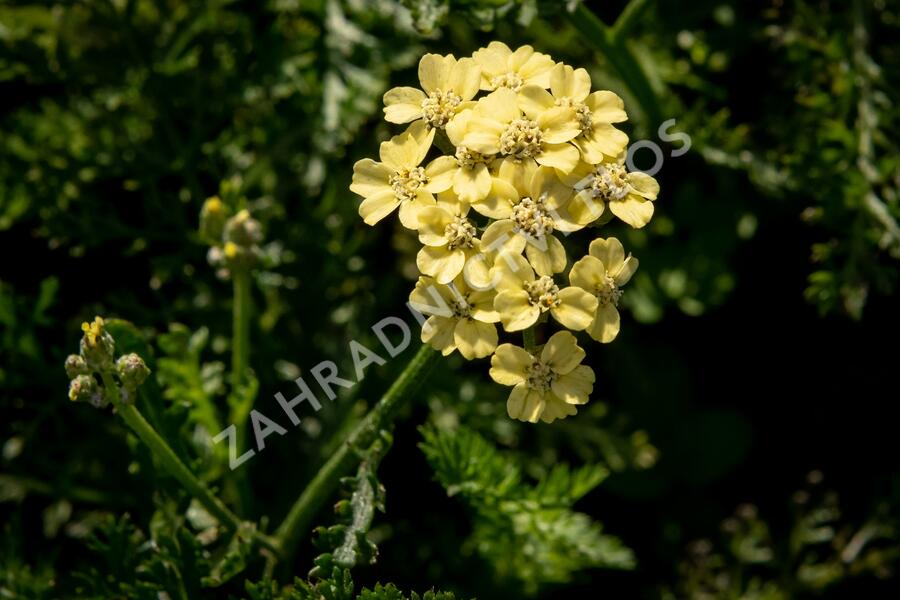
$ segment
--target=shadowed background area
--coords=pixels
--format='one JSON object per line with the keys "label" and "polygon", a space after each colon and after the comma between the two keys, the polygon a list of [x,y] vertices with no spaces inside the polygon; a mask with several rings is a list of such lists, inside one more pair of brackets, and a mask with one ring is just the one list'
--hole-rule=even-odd
{"label": "shadowed background area", "polygon": [[[207,262],[207,249],[197,232],[201,204],[212,195],[240,197],[263,226],[262,263],[251,284],[250,364],[260,385],[256,406],[267,415],[280,415],[274,393],[294,394],[292,380],[327,358],[351,375],[350,339],[379,348],[370,327],[384,316],[401,315],[415,276],[416,238],[391,220],[368,228],[357,215],[359,198],[347,190],[355,160],[377,155],[378,143],[399,132],[381,120],[381,95],[392,86],[417,84],[416,63],[423,52],[469,54],[492,40],[525,44],[590,73],[595,89],[611,89],[625,99],[630,139],[657,143],[663,153],[655,218],[641,231],[614,221],[593,234],[618,237],[641,261],[622,298],[622,332],[609,346],[582,339],[597,378],[591,402],[574,417],[547,426],[512,422],[506,415],[506,390],[490,381],[487,361],[442,360],[399,421],[377,474],[387,496],[367,535],[378,547],[378,561],[352,569],[358,588],[391,581],[404,590],[447,589],[461,598],[570,597],[597,593],[617,598],[889,598],[896,594],[900,486],[895,413],[898,320],[895,293],[900,253],[897,75],[898,2],[571,2],[524,0],[346,0],[188,3],[175,0],[100,0],[80,3],[20,2],[0,6],[0,593],[12,597],[193,597],[259,597],[265,566],[259,555],[240,556],[240,571],[213,585],[199,583],[228,540],[205,546],[188,498],[111,412],[68,401],[63,360],[78,347],[79,325],[96,314],[130,320],[149,342],[166,436],[188,463],[248,520],[268,515],[271,532],[319,468],[402,369],[411,352],[370,370],[362,383],[276,438],[242,470],[251,496],[240,499],[224,485],[194,407],[205,401],[226,410],[233,288]],[[579,495],[577,481],[559,493],[565,507],[535,509],[516,495],[529,488],[537,500],[555,465],[593,466],[597,481]],[[274,572],[280,583],[306,577],[321,549],[305,537],[295,559]],[[516,471],[524,487],[503,491],[489,477]],[[670,119],[667,131],[690,135],[690,150],[660,136],[659,126]],[[329,526],[337,517],[324,509],[314,523]]]}

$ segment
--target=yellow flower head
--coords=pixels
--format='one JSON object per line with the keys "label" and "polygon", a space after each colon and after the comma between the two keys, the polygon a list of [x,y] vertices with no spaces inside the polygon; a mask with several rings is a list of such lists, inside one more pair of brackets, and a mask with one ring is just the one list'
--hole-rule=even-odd
{"label": "yellow flower head", "polygon": [[653,202],[658,197],[659,185],[653,177],[641,172],[628,172],[625,166],[625,153],[616,158],[604,161],[598,164],[581,163],[570,173],[560,177],[576,194],[570,205],[570,213],[578,224],[587,225],[601,216],[607,206],[613,214],[629,225],[635,228],[644,227],[650,220],[654,212]]}
{"label": "yellow flower head", "polygon": [[434,277],[440,284],[447,284],[454,280],[462,271],[467,260],[474,255],[480,252],[480,242],[475,224],[468,218],[469,206],[456,200],[450,191],[440,195],[436,205],[423,208],[419,214],[419,240],[424,245],[417,255],[417,266],[422,273]]}
{"label": "yellow flower head", "polygon": [[526,86],[520,92],[519,106],[526,115],[533,119],[556,107],[570,107],[575,111],[579,133],[572,141],[581,153],[582,159],[594,165],[609,157],[617,157],[628,144],[628,136],[611,124],[627,120],[623,100],[613,92],[602,90],[591,93],[591,81],[586,69],[576,69],[564,64],[558,64],[551,71],[549,92],[543,87],[535,85]]}
{"label": "yellow flower head", "polygon": [[552,58],[547,55],[537,52],[530,46],[526,45],[519,48],[514,52],[505,44],[494,40],[485,48],[476,51],[472,56],[481,69],[481,89],[490,91],[502,88],[518,91],[525,85],[533,84],[546,88],[550,86],[550,72],[555,63]]}
{"label": "yellow flower head", "polygon": [[506,331],[519,331],[534,325],[543,313],[547,312],[564,327],[574,330],[584,330],[591,324],[598,306],[598,299],[580,287],[572,286],[560,288],[551,276],[537,277],[529,264],[520,254],[504,253],[499,256],[494,267],[498,293],[494,301],[494,306]]}
{"label": "yellow flower head", "polygon": [[[628,119],[621,98],[608,90],[592,90],[588,71],[560,63],[526,45],[514,51],[501,42],[492,42],[466,59],[427,53],[419,62],[419,87],[396,87],[384,94],[384,116],[389,123],[410,124],[407,130],[380,145],[380,161],[364,159],[355,163],[351,190],[363,198],[358,210],[365,223],[374,225],[397,209],[402,226],[415,231],[421,245],[415,261],[421,276],[409,298],[412,307],[425,315],[421,339],[447,356],[457,350],[467,361],[492,355],[490,374],[495,381],[513,387],[506,408],[513,419],[550,422],[576,413],[593,389],[594,371],[580,364],[585,355],[570,331],[535,333],[547,326],[585,332],[602,343],[613,341],[619,330],[618,298],[638,265],[615,238],[593,240],[588,253],[574,264],[568,274],[568,287],[561,280],[569,265],[566,247],[575,248],[576,236],[564,248],[561,235],[576,233],[597,222],[607,209],[633,227],[643,227],[651,219],[659,185],[644,173],[629,173],[624,165],[628,136],[614,126]],[[526,349],[498,340],[521,331]],[[532,348],[537,336],[550,336],[544,348]]]}
{"label": "yellow flower head", "polygon": [[574,264],[569,275],[570,283],[595,295],[598,301],[595,315],[587,330],[592,338],[602,343],[610,343],[617,335],[620,328],[620,317],[617,308],[622,292],[621,288],[629,281],[638,267],[639,261],[629,254],[626,258],[623,246],[618,239],[613,237],[606,239],[599,238],[590,243],[589,254]]}
{"label": "yellow flower head", "polygon": [[413,125],[405,132],[380,145],[380,163],[366,158],[354,164],[353,180],[350,189],[364,198],[359,208],[359,213],[367,224],[373,225],[398,208],[401,224],[410,229],[416,229],[418,225],[418,214],[424,207],[435,205],[434,193],[444,191],[452,185],[451,177],[455,162],[452,157],[440,157],[432,161],[424,168],[420,166],[431,147],[435,132],[418,123]]}
{"label": "yellow flower head", "polygon": [[477,202],[485,198],[490,192],[492,180],[489,167],[493,160],[493,155],[483,154],[467,147],[463,142],[471,120],[477,116],[472,108],[467,108],[456,115],[446,126],[446,133],[455,150],[454,157],[458,163],[453,175],[453,191],[463,202],[472,203]]}
{"label": "yellow flower head", "polygon": [[566,254],[561,242],[552,234],[556,231],[570,232],[581,229],[581,225],[572,222],[564,208],[571,193],[557,178],[553,169],[535,166],[522,172],[520,177],[518,172],[505,173],[507,167],[501,165],[500,176],[494,180],[491,194],[484,201],[473,205],[473,209],[497,220],[488,227],[482,237],[482,248],[519,254],[524,251],[529,261],[540,276],[547,276],[563,271],[566,265]]}
{"label": "yellow flower head", "polygon": [[534,162],[555,168],[563,172],[569,172],[577,165],[579,158],[578,148],[569,143],[581,133],[574,109],[562,106],[554,107],[533,116],[526,115],[519,106],[519,95],[507,88],[501,88],[480,99],[474,109],[475,116],[470,120],[462,143],[467,148],[484,155],[499,155],[504,161],[516,166]]}
{"label": "yellow flower head", "polygon": [[450,285],[443,285],[428,277],[420,277],[409,298],[410,305],[423,314],[430,315],[422,328],[422,341],[447,355],[458,349],[461,355],[468,360],[489,356],[497,346],[498,336],[495,324],[500,319],[493,307],[495,293],[491,290],[479,291],[470,289],[463,277],[459,277]]}
{"label": "yellow flower head", "polygon": [[402,124],[421,119],[430,127],[443,128],[457,112],[465,108],[478,92],[481,79],[481,69],[472,58],[455,59],[452,55],[442,56],[435,54],[426,54],[421,58],[418,70],[422,90],[410,87],[399,87],[389,90],[383,97],[385,118],[388,122]]}
{"label": "yellow flower head", "polygon": [[591,368],[580,364],[585,356],[584,350],[577,345],[574,335],[566,331],[560,331],[551,337],[538,355],[534,355],[522,348],[511,344],[503,344],[498,347],[491,361],[490,376],[498,383],[513,387],[507,402],[507,411],[511,418],[534,423],[540,420],[550,422],[576,414],[578,405],[586,404],[593,387],[595,376]]}

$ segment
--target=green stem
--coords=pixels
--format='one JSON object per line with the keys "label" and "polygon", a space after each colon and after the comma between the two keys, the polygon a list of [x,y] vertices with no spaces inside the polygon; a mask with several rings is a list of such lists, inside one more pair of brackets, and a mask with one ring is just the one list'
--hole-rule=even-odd
{"label": "green stem", "polygon": [[250,296],[250,272],[243,268],[238,268],[233,271],[233,289],[234,293],[233,306],[232,355],[231,374],[232,386],[236,388],[243,384],[246,378],[246,371],[248,367],[249,347],[249,318],[251,297]]}
{"label": "green stem", "polygon": [[[620,36],[616,35],[616,30],[608,28],[584,3],[579,3],[574,11],[565,13],[572,26],[581,33],[586,42],[604,55],[640,106],[642,111],[651,124],[659,125],[663,121],[659,99],[643,67]],[[629,16],[623,24],[623,28],[630,27]],[[633,11],[635,12],[642,7],[638,6]]]}
{"label": "green stem", "polygon": [[535,329],[536,325],[531,325],[533,326],[527,328],[522,331],[523,343],[525,350],[532,354],[536,345],[535,340]]}
{"label": "green stem", "polygon": [[427,345],[422,345],[403,371],[375,406],[370,411],[333,455],[320,469],[292,506],[285,519],[274,534],[284,556],[289,558],[300,538],[308,533],[314,517],[337,489],[341,478],[351,472],[358,461],[356,449],[368,447],[377,440],[380,431],[391,425],[401,407],[410,400],[441,354]]}
{"label": "green stem", "polygon": [[[256,395],[242,389],[248,381],[247,373],[249,366],[249,347],[251,296],[251,274],[247,268],[239,267],[232,270],[233,287],[231,389],[229,421],[235,425],[237,453],[242,455],[247,445],[247,420],[252,410]],[[238,508],[242,514],[248,514],[252,500],[246,471],[239,471],[234,474],[235,479],[229,481],[229,492],[234,493]]]}
{"label": "green stem", "polygon": [[[146,420],[133,404],[126,404],[121,401],[118,385],[109,371],[100,373],[104,387],[119,415],[149,449],[160,465],[182,485],[188,493],[196,499],[229,530],[236,531],[243,521],[235,514],[205,486],[179,458],[166,442]],[[279,553],[279,547],[275,541],[258,532],[254,532],[255,540],[274,553]]]}

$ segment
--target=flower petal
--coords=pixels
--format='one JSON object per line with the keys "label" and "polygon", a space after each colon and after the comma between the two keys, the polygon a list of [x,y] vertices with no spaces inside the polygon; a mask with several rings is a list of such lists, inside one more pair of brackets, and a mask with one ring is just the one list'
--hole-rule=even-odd
{"label": "flower petal", "polygon": [[606,304],[599,307],[594,320],[587,331],[591,338],[602,343],[608,343],[613,341],[617,335],[620,329],[620,316],[615,304]]}
{"label": "flower petal", "polygon": [[613,123],[622,122],[627,120],[627,115],[624,109],[624,102],[619,96],[610,91],[600,90],[589,95],[585,103],[591,111],[594,122]]}
{"label": "flower petal", "polygon": [[590,190],[583,190],[574,197],[566,207],[567,212],[572,221],[579,225],[585,226],[593,222],[601,216],[605,209],[605,204],[602,199],[594,197]]}
{"label": "flower petal", "polygon": [[555,106],[555,101],[552,95],[543,88],[536,85],[529,85],[524,87],[519,91],[518,98],[518,105],[522,112],[531,119],[536,119],[542,114]]}
{"label": "flower petal", "polygon": [[485,199],[491,191],[492,187],[492,178],[486,164],[480,163],[471,168],[461,167],[457,168],[453,175],[453,189],[461,201],[473,204]]}
{"label": "flower petal", "polygon": [[507,410],[510,417],[517,420],[531,422],[533,423],[538,421],[544,409],[545,403],[542,396],[537,391],[530,390],[525,383],[516,385],[512,391],[507,401]]}
{"label": "flower petal", "polygon": [[545,407],[540,417],[541,421],[547,423],[551,423],[558,419],[564,419],[565,417],[577,414],[577,409],[575,405],[569,404],[564,401],[551,392],[544,395],[545,403]]}
{"label": "flower petal", "polygon": [[475,110],[481,115],[500,123],[508,123],[521,116],[521,112],[518,106],[518,98],[516,92],[507,88],[501,88],[492,92],[478,101],[478,104]]}
{"label": "flower petal", "polygon": [[536,121],[542,130],[542,138],[545,144],[560,144],[572,140],[581,133],[581,129],[577,121],[575,112],[572,108],[560,106],[545,110],[536,117]]}
{"label": "flower petal", "polygon": [[626,147],[628,143],[628,135],[608,123],[594,122],[591,129],[574,140],[584,160],[592,164],[598,164],[602,162],[608,157],[617,157]]}
{"label": "flower petal", "polygon": [[558,99],[565,97],[569,98],[577,102],[582,102],[587,98],[590,93],[591,82],[590,77],[586,70],[582,68],[574,69],[570,66],[559,62],[551,71],[550,76],[550,87],[554,97]]}
{"label": "flower petal", "polygon": [[383,97],[385,118],[388,122],[401,124],[410,122],[414,120],[422,117],[422,103],[426,96],[421,90],[410,87],[396,87],[385,93]]}
{"label": "flower petal", "polygon": [[588,255],[578,260],[573,266],[569,273],[569,280],[571,284],[590,292],[605,284],[607,272],[605,266],[601,260],[593,256]]}
{"label": "flower petal", "polygon": [[513,206],[519,201],[520,197],[518,192],[515,187],[503,179],[497,178],[492,178],[490,191],[483,199],[472,204],[472,208],[478,213],[493,219],[507,219],[512,216],[513,210]]}
{"label": "flower petal", "polygon": [[446,227],[453,221],[453,216],[446,210],[438,206],[428,206],[419,211],[418,217],[419,224],[418,233],[419,241],[427,246],[433,246],[438,247],[447,245],[447,240],[445,234]]}
{"label": "flower petal", "polygon": [[445,57],[437,54],[425,54],[420,60],[418,67],[418,76],[423,89],[427,94],[439,90],[444,90],[449,89],[450,77],[451,71],[456,61],[450,56]]}
{"label": "flower petal", "polygon": [[528,185],[528,191],[531,198],[542,198],[545,207],[549,209],[556,209],[563,205],[568,201],[572,194],[571,189],[561,182],[554,169],[547,167],[540,166],[534,170]]}
{"label": "flower petal", "polygon": [[522,348],[514,345],[506,343],[498,346],[491,360],[491,367],[489,373],[492,379],[499,384],[512,386],[524,382],[526,369],[534,362],[534,357]]}
{"label": "flower petal", "polygon": [[399,217],[401,224],[408,229],[417,230],[419,226],[418,214],[424,207],[437,205],[434,198],[429,192],[420,189],[415,199],[410,201],[404,201],[400,203]]}
{"label": "flower petal", "polygon": [[554,394],[560,399],[569,404],[581,405],[586,403],[593,388],[595,381],[595,375],[593,371],[590,367],[583,365],[579,365],[569,373],[560,376],[551,383],[551,388]]}
{"label": "flower petal", "polygon": [[565,251],[560,241],[554,235],[547,235],[539,238],[529,238],[525,250],[528,261],[532,266],[537,274],[543,276],[551,276],[564,270],[567,262]]}
{"label": "flower petal", "polygon": [[444,356],[448,355],[456,349],[456,345],[454,340],[455,318],[448,318],[437,316],[430,316],[423,325],[421,335],[421,340],[425,343],[427,343],[437,350],[441,351]]}
{"label": "flower petal", "polygon": [[400,205],[400,201],[390,188],[371,196],[365,198],[360,205],[358,211],[366,224],[370,225],[374,225],[392,212]]}
{"label": "flower petal", "polygon": [[461,249],[449,250],[445,247],[423,246],[416,256],[416,262],[420,271],[435,278],[438,283],[445,284],[452,282],[463,269],[465,262],[465,252]]}
{"label": "flower petal", "polygon": [[598,305],[598,299],[592,294],[575,285],[561,289],[558,296],[561,303],[550,311],[553,317],[566,328],[576,331],[584,330],[592,324]]}
{"label": "flower petal", "polygon": [[660,190],[660,187],[656,179],[649,175],[639,171],[628,173],[627,179],[629,184],[636,193],[649,200],[655,200]]}
{"label": "flower petal", "polygon": [[589,255],[597,258],[602,261],[608,272],[613,273],[617,272],[621,266],[625,258],[625,254],[624,249],[620,241],[616,237],[605,238],[598,238],[592,241],[589,247]]}
{"label": "flower petal", "polygon": [[454,334],[454,341],[461,355],[467,360],[487,357],[492,354],[497,346],[498,334],[495,325],[464,318],[457,321]]}
{"label": "flower petal", "polygon": [[389,183],[390,176],[394,173],[392,169],[381,163],[368,158],[357,161],[354,165],[353,170],[352,182],[350,186],[351,191],[364,197],[372,196],[386,190],[391,190]]}
{"label": "flower petal", "polygon": [[437,193],[445,191],[451,188],[453,181],[453,176],[459,166],[455,158],[450,156],[441,156],[430,162],[425,168],[425,173],[428,178],[428,182],[425,187],[429,191],[433,193]]}
{"label": "flower petal", "polygon": [[[519,254],[525,249],[526,243],[526,239],[513,231],[514,225],[512,221],[508,219],[503,219],[490,224],[483,234],[481,239],[482,251],[489,253],[493,253],[510,252],[514,254]],[[478,205],[472,205],[477,210]]]}
{"label": "flower petal", "polygon": [[479,90],[481,79],[481,67],[471,58],[462,58],[456,62],[451,70],[450,87],[454,92],[460,96],[463,101],[472,100]]}
{"label": "flower petal", "polygon": [[494,306],[499,315],[504,329],[509,332],[523,330],[534,324],[540,316],[540,308],[531,304],[529,294],[524,290],[520,289],[514,290],[503,290],[497,295],[494,301]]}
{"label": "flower petal", "polygon": [[616,285],[620,287],[626,284],[631,278],[639,265],[638,259],[630,255],[629,255],[624,262],[622,266],[613,276]]}
{"label": "flower petal", "polygon": [[585,358],[585,351],[577,345],[575,336],[571,333],[567,331],[560,331],[555,334],[548,340],[543,349],[541,355],[541,361],[545,364],[549,365],[553,371],[560,375],[566,374],[572,371]]}
{"label": "flower petal", "polygon": [[654,212],[654,205],[652,201],[643,198],[634,194],[630,194],[621,200],[609,202],[609,209],[613,214],[632,227],[637,228],[643,228],[651,219]]}
{"label": "flower petal", "polygon": [[[563,144],[544,144],[542,152],[535,158],[539,164],[555,168],[563,173],[569,173],[575,168],[579,161],[579,150],[574,146],[567,143]],[[576,144],[580,140],[575,140]]]}
{"label": "flower petal", "polygon": [[476,291],[469,292],[467,301],[470,307],[470,313],[473,319],[486,323],[495,323],[500,321],[499,313],[494,309],[494,299],[497,293],[493,290]]}

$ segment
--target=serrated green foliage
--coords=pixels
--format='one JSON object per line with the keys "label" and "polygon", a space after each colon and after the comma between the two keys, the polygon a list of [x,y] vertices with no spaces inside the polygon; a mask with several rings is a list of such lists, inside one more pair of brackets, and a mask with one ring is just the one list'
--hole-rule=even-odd
{"label": "serrated green foliage", "polygon": [[191,422],[203,426],[209,435],[214,435],[222,429],[220,416],[215,404],[215,397],[223,391],[223,378],[224,366],[221,362],[205,363],[201,362],[201,353],[208,343],[209,329],[201,328],[194,332],[179,324],[172,324],[167,333],[160,335],[157,339],[162,355],[158,360],[158,380],[165,388],[164,396],[169,402],[183,404],[188,410]]}
{"label": "serrated green foliage", "polygon": [[842,515],[837,495],[821,488],[821,473],[815,472],[810,475],[807,487],[794,494],[794,512],[788,534],[780,537],[753,505],[741,505],[721,526],[722,536],[718,543],[708,540],[696,541],[689,546],[687,558],[679,564],[679,584],[664,592],[664,597],[692,600],[725,597],[740,600],[787,600],[803,593],[820,594],[842,581],[867,574],[885,578],[890,576],[900,559],[900,544],[896,541],[900,521],[894,511],[882,506],[861,524],[855,524]]}
{"label": "serrated green foliage", "polygon": [[79,598],[103,598],[124,597],[144,599],[158,598],[159,594],[164,592],[172,598],[182,599],[199,597],[209,568],[197,541],[188,531],[172,523],[162,527],[157,527],[150,540],[135,526],[127,514],[117,519],[109,517],[102,521],[88,543],[89,547],[98,558],[96,565],[88,570],[74,574],[78,582]]}
{"label": "serrated green foliage", "polygon": [[553,467],[535,483],[526,481],[515,458],[501,452],[474,431],[461,427],[451,431],[433,426],[421,427],[423,441],[420,445],[437,478],[450,495],[459,495],[473,511],[474,525],[470,544],[488,561],[500,578],[517,580],[527,591],[534,591],[540,584],[568,582],[577,572],[590,568],[633,568],[634,555],[617,538],[603,534],[601,525],[586,515],[572,510],[572,505],[604,480],[609,471],[601,465],[588,465],[575,469],[562,464]]}

